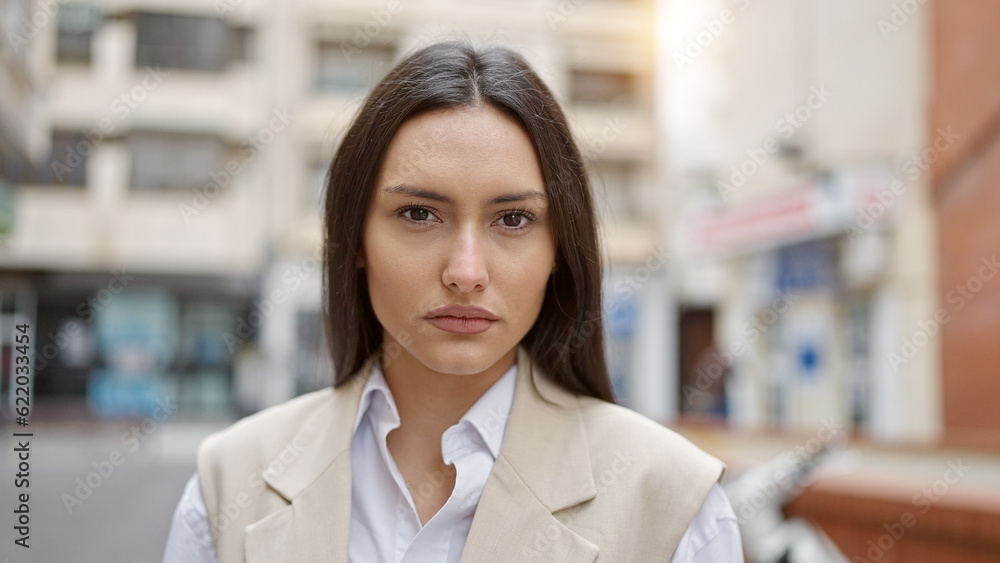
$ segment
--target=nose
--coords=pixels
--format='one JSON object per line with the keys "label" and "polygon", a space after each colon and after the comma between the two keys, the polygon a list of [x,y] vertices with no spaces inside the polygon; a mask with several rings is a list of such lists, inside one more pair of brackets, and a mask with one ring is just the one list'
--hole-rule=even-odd
{"label": "nose", "polygon": [[442,282],[452,290],[462,294],[484,289],[489,283],[488,265],[486,243],[481,235],[475,232],[474,228],[465,229],[457,235],[452,247],[442,275]]}

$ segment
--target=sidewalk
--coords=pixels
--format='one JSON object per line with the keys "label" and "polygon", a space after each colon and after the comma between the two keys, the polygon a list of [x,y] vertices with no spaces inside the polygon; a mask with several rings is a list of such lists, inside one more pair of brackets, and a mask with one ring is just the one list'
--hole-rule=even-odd
{"label": "sidewalk", "polygon": [[[1000,454],[968,450],[883,446],[849,438],[844,449],[851,457],[818,474],[819,479],[840,482],[863,482],[882,483],[887,487],[886,493],[898,489],[910,492],[910,496],[944,477],[945,472],[958,462],[969,468],[952,484],[954,491],[971,491],[985,500],[993,501],[1000,512]],[[732,431],[704,426],[685,425],[672,428],[709,453],[719,458],[729,465],[728,474],[735,475],[747,467],[790,451],[807,450],[816,444],[817,434],[799,436]]]}
{"label": "sidewalk", "polygon": [[[852,562],[895,561],[936,561],[991,562],[1000,561],[1000,455],[987,452],[940,448],[900,447],[881,446],[860,440],[849,440],[841,453],[831,455],[814,474],[816,479],[787,504],[784,511],[788,517],[802,517],[820,527]],[[820,448],[822,432],[809,436],[790,436],[726,431],[722,429],[688,425],[674,429],[729,465],[729,479],[746,468],[786,453]]]}

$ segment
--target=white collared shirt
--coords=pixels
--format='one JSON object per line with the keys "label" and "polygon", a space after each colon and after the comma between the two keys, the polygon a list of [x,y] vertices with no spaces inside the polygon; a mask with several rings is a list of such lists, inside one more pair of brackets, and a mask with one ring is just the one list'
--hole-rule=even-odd
{"label": "white collared shirt", "polygon": [[[512,402],[517,368],[516,363],[476,401],[455,425],[448,428],[441,437],[441,450],[444,463],[455,467],[454,489],[445,504],[421,527],[416,505],[433,494],[433,487],[425,482],[416,491],[416,499],[411,494],[387,447],[387,435],[400,425],[400,416],[380,368],[374,368],[363,392],[355,425],[355,441],[352,445],[352,504],[350,545],[350,563],[376,562],[407,563],[434,562],[459,563],[480,496],[499,452]],[[445,482],[445,475],[424,476],[432,482]]]}
{"label": "white collared shirt", "polygon": [[[351,563],[459,563],[479,499],[500,449],[513,398],[517,369],[516,364],[485,392],[457,423],[446,430],[441,440],[443,462],[455,467],[455,485],[450,497],[435,515],[421,527],[415,504],[431,494],[431,490],[418,488],[414,500],[388,449],[386,436],[400,424],[397,408],[380,368],[373,369],[362,393],[352,439],[352,502],[349,550]],[[722,562],[743,560],[736,517],[722,488],[716,483],[686,531],[669,563]],[[207,513],[196,473],[189,481],[175,512],[163,563],[216,563],[216,558]]]}

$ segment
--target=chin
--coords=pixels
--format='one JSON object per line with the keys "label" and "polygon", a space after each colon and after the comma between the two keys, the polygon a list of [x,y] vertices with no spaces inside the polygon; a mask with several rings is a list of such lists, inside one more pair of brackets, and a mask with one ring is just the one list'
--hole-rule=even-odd
{"label": "chin", "polygon": [[463,341],[454,340],[430,343],[420,348],[421,352],[413,354],[416,359],[430,369],[441,373],[453,375],[474,375],[484,372],[494,365],[509,352],[513,345],[507,347],[494,342],[479,342],[470,339]]}

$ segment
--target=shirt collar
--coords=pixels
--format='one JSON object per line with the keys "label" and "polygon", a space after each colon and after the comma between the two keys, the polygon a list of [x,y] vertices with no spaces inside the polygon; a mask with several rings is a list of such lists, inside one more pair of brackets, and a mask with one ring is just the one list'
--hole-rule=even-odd
{"label": "shirt collar", "polygon": [[399,415],[394,400],[382,373],[380,363],[375,363],[371,370],[362,393],[357,414],[354,423],[352,431],[352,435],[356,435],[358,429],[363,419],[371,408],[375,393],[381,393],[387,404],[392,415],[392,419],[394,424],[393,428],[399,425]]}
{"label": "shirt collar", "polygon": [[[516,361],[513,366],[491,386],[461,418],[457,424],[449,428],[446,432],[468,425],[473,427],[486,445],[494,459],[499,455],[504,433],[512,404],[518,367]],[[375,408],[388,409],[388,413],[382,410],[373,420],[391,425],[386,432],[399,426],[400,419],[394,399],[382,372],[380,363],[376,363],[373,367],[362,394],[351,434],[356,434],[362,421],[369,411]],[[381,394],[384,401],[375,401],[375,393]]]}
{"label": "shirt collar", "polygon": [[506,425],[513,399],[517,370],[516,362],[498,381],[493,384],[461,418],[459,424],[471,423],[478,432],[489,449],[494,459],[498,456],[501,446]]}

